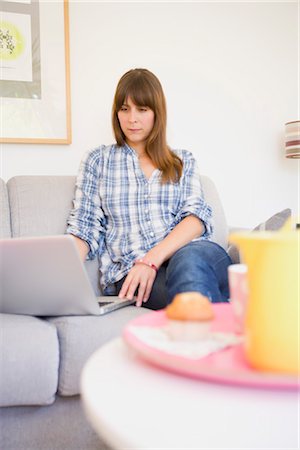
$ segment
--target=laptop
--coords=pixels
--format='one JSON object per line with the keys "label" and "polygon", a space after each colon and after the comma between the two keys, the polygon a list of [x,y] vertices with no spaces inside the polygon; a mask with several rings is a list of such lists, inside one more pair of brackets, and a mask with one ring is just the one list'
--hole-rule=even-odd
{"label": "laptop", "polygon": [[96,297],[84,265],[81,259],[74,240],[70,235],[57,235],[55,236],[31,237],[4,239],[0,240],[0,312],[5,313],[44,316],[79,315],[102,315],[134,303],[136,300],[119,299],[115,296],[106,296]]}

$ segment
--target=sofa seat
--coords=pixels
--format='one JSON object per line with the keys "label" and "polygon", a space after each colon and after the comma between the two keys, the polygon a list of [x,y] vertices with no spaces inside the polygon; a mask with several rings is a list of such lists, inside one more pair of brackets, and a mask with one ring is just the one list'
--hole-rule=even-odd
{"label": "sofa seat", "polygon": [[89,356],[101,346],[111,339],[120,335],[120,332],[128,322],[138,316],[150,312],[145,308],[138,308],[134,306],[129,306],[102,316],[62,316],[49,319],[50,324],[56,327],[58,335],[60,350],[60,364],[59,373],[58,394],[65,396],[72,396],[80,393],[80,377],[81,371]]}
{"label": "sofa seat", "polygon": [[58,384],[59,352],[59,344],[56,326],[51,323],[36,317],[12,314],[0,314],[1,341],[0,364],[1,373],[0,396],[0,406],[27,405],[47,405],[54,402]]}

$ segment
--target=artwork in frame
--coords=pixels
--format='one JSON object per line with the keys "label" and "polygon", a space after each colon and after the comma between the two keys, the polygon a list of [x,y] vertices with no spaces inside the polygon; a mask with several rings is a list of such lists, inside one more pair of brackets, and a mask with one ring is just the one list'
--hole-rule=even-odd
{"label": "artwork in frame", "polygon": [[69,55],[69,39],[68,0],[0,0],[0,128],[0,143],[30,143],[71,144],[70,70]]}

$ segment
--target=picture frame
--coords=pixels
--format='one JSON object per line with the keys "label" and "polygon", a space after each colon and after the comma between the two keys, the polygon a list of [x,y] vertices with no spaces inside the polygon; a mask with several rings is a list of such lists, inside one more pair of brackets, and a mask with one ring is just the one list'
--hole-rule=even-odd
{"label": "picture frame", "polygon": [[69,22],[69,0],[0,0],[0,7],[0,143],[19,143],[68,144],[72,143],[71,121]]}

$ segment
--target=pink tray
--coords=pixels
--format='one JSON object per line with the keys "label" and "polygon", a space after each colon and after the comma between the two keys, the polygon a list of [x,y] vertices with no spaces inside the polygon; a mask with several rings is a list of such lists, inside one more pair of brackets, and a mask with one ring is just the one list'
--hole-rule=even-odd
{"label": "pink tray", "polygon": [[[216,382],[253,387],[290,389],[297,389],[299,386],[299,379],[297,376],[266,372],[260,372],[253,369],[246,363],[242,344],[230,347],[221,351],[202,358],[196,359],[172,354],[158,349],[146,344],[130,331],[131,326],[139,326],[160,327],[166,325],[167,319],[163,310],[144,315],[133,320],[128,323],[123,332],[123,337],[126,343],[137,352],[139,356],[155,365],[167,370],[183,375],[194,378]],[[233,332],[234,328],[234,318],[231,305],[225,303],[213,305],[215,318],[212,327],[212,331]]]}

